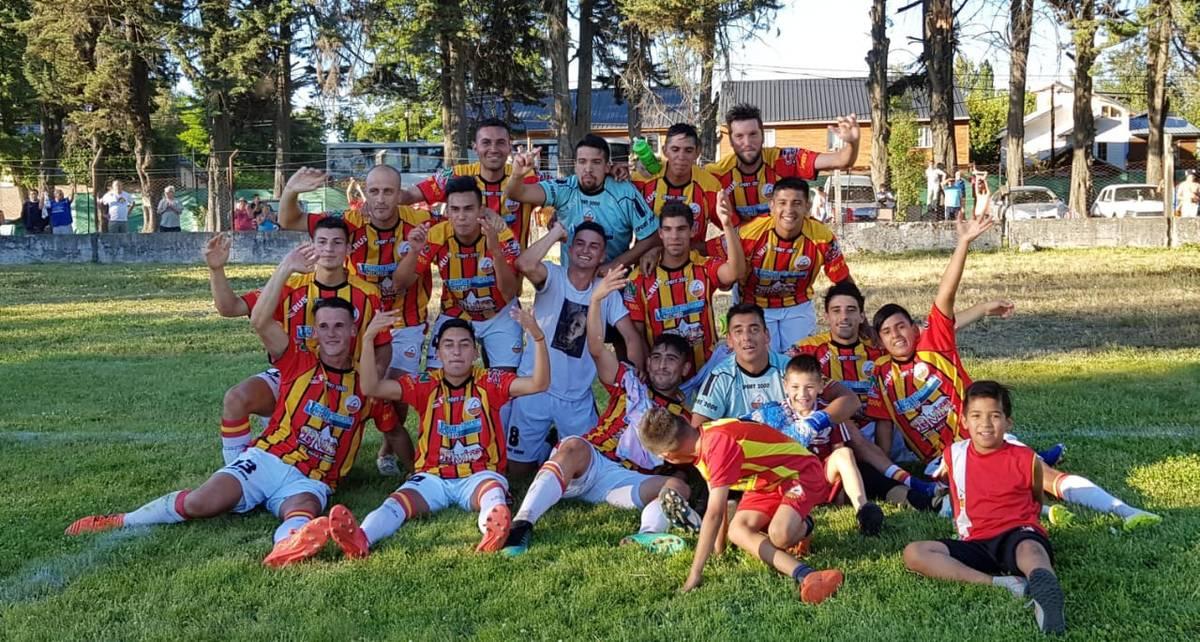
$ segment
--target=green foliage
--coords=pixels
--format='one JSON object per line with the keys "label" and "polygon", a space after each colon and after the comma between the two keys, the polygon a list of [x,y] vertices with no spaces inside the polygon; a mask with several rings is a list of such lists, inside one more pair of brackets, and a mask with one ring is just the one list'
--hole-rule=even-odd
{"label": "green foliage", "polygon": [[892,186],[897,202],[898,218],[902,218],[908,207],[921,204],[924,184],[924,172],[926,161],[923,151],[917,148],[919,141],[919,128],[914,111],[909,101],[901,97],[892,99],[890,107],[891,131],[888,143],[888,163]]}
{"label": "green foliage", "polygon": [[[959,57],[955,64],[955,82],[965,96],[967,108],[970,118],[969,140],[970,144],[970,157],[975,163],[990,164],[999,162],[1001,140],[996,138],[1007,125],[1008,95],[996,90],[994,73],[990,62],[984,61],[978,65],[963,57]],[[1027,102],[1035,100],[1032,94],[1027,94]]]}

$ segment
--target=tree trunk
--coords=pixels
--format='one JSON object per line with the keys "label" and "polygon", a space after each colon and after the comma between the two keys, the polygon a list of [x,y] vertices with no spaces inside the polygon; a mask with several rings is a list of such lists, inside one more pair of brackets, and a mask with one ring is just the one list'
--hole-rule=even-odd
{"label": "tree trunk", "polygon": [[1146,84],[1148,127],[1148,136],[1146,166],[1146,182],[1153,185],[1160,185],[1163,179],[1164,153],[1172,153],[1164,148],[1164,134],[1167,111],[1167,97],[1166,88],[1169,59],[1169,50],[1172,31],[1170,0],[1153,0],[1153,21],[1149,27],[1149,41],[1148,70]]}
{"label": "tree trunk", "polygon": [[39,164],[39,170],[38,189],[43,192],[52,192],[55,184],[55,168],[63,150],[63,123],[65,114],[61,107],[40,101],[39,106],[39,118],[43,134],[40,143],[41,158]]}
{"label": "tree trunk", "polygon": [[281,3],[278,9],[281,13],[278,23],[278,40],[275,47],[275,111],[273,125],[274,130],[275,160],[273,194],[276,199],[280,198],[287,180],[286,162],[291,150],[292,101],[291,52],[293,37],[293,14],[290,7]]}
{"label": "tree trunk", "polygon": [[953,26],[954,17],[952,0],[924,0],[924,55],[927,73],[930,109],[930,126],[932,138],[932,152],[935,163],[942,164],[949,175],[954,173],[956,162],[953,115],[954,105],[953,65],[955,47]]}
{"label": "tree trunk", "polygon": [[466,155],[465,99],[466,95],[465,81],[466,69],[462,45],[455,34],[446,31],[441,34],[441,53],[442,73],[440,77],[440,90],[444,148],[444,163],[448,167],[463,160]]}
{"label": "tree trunk", "polygon": [[92,195],[92,204],[95,209],[93,213],[95,226],[94,231],[102,233],[107,232],[107,222],[106,217],[107,207],[99,202],[106,189],[100,176],[100,172],[103,154],[103,146],[98,135],[93,135],[90,140],[93,155],[90,165],[90,184]]}
{"label": "tree trunk", "polygon": [[872,48],[867,55],[868,77],[867,81],[871,112],[870,121],[872,140],[870,163],[872,183],[878,191],[887,191],[890,187],[890,181],[888,163],[888,144],[890,136],[888,85],[888,51],[890,43],[887,33],[886,0],[873,0],[870,14],[872,25],[871,33],[872,41]]}
{"label": "tree trunk", "polygon": [[221,110],[210,117],[210,134],[209,141],[210,151],[207,168],[208,188],[208,209],[207,230],[212,231],[226,231],[232,229],[233,188],[227,172],[231,153],[232,129],[230,116],[224,110],[223,104]]}
{"label": "tree trunk", "polygon": [[546,12],[548,23],[547,53],[551,64],[551,79],[553,94],[553,122],[558,135],[558,174],[563,175],[573,174],[573,143],[572,134],[573,120],[571,94],[569,88],[569,51],[568,0],[546,0]]}
{"label": "tree trunk", "polygon": [[1006,168],[1007,182],[1010,187],[1023,185],[1024,153],[1024,114],[1027,77],[1027,66],[1032,28],[1033,0],[1012,0],[1010,16],[1010,33],[1012,44],[1010,63],[1010,74],[1006,139]]}
{"label": "tree trunk", "polygon": [[591,93],[593,76],[594,46],[596,27],[593,15],[594,11],[594,0],[579,0],[579,39],[576,52],[577,65],[577,78],[576,101],[573,119],[571,143],[575,143],[585,134],[591,131]]}
{"label": "tree trunk", "polygon": [[142,232],[155,232],[158,228],[157,202],[158,194],[150,179],[150,170],[153,164],[153,133],[150,117],[152,107],[150,71],[147,63],[140,52],[146,44],[144,34],[135,25],[134,20],[127,18],[125,22],[125,33],[127,41],[135,46],[128,54],[129,86],[129,104],[134,144],[135,169],[139,180],[141,196],[141,207],[143,215]]}
{"label": "tree trunk", "polygon": [[1069,210],[1074,218],[1086,218],[1093,187],[1091,171],[1092,147],[1095,136],[1095,127],[1091,104],[1093,95],[1092,70],[1097,54],[1095,39],[1097,29],[1094,0],[1082,0],[1079,4],[1078,18],[1072,26],[1075,55],[1072,144],[1073,150],[1069,197]]}
{"label": "tree trunk", "polygon": [[701,158],[703,162],[715,161],[717,152],[718,106],[713,99],[714,72],[717,44],[718,21],[716,15],[709,15],[703,24],[703,34],[700,42],[701,70],[700,75],[699,100],[701,148]]}
{"label": "tree trunk", "polygon": [[626,64],[622,80],[627,106],[627,124],[631,140],[642,135],[641,128],[645,95],[648,90],[649,50],[649,38],[642,30],[630,23],[625,29],[628,44]]}

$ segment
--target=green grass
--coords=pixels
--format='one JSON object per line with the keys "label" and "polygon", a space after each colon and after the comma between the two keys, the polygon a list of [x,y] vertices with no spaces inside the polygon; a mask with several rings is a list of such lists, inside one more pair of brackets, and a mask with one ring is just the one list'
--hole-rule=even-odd
{"label": "green grass", "polygon": [[[691,555],[661,559],[614,545],[638,523],[634,513],[565,502],[540,521],[531,552],[514,561],[471,553],[478,536],[473,517],[454,510],[406,526],[368,559],[349,564],[328,551],[315,561],[276,573],[260,566],[276,521],[264,513],[151,529],[68,539],[61,532],[78,515],[130,509],[173,488],[198,486],[220,464],[217,418],[224,389],[263,367],[263,356],[245,320],[220,320],[212,310],[203,269],[175,266],[135,267],[97,265],[0,268],[0,437],[7,446],[0,489],[0,639],[546,639],[1030,639],[1038,637],[1030,612],[1003,591],[922,580],[904,571],[899,552],[910,540],[951,536],[951,524],[932,516],[890,509],[883,537],[866,541],[856,533],[850,508],[818,509],[812,564],[845,569],[848,581],[837,597],[816,609],[796,602],[791,584],[738,551],[711,562],[701,591],[678,596]],[[1013,320],[988,320],[961,333],[963,353],[972,375],[1000,379],[1015,387],[1018,433],[1034,445],[1068,442],[1067,470],[1087,475],[1123,498],[1166,516],[1163,525],[1128,536],[1115,519],[1081,510],[1074,526],[1050,530],[1067,599],[1070,639],[1198,639],[1200,619],[1200,353],[1200,250],[1102,251],[975,255],[968,266],[961,303],[1002,296],[1018,303]],[[916,254],[903,257],[851,256],[851,267],[874,307],[893,299],[925,314],[946,257]],[[337,497],[361,516],[394,488],[373,472],[374,433]],[[236,287],[252,287],[266,279],[269,267],[231,268]]]}

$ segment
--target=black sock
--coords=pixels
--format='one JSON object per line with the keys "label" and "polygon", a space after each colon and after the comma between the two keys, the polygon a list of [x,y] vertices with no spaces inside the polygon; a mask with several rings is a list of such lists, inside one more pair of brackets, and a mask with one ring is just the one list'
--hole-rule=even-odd
{"label": "black sock", "polygon": [[813,572],[814,569],[802,563],[801,563],[792,571],[792,577],[797,583],[801,583],[807,575]]}

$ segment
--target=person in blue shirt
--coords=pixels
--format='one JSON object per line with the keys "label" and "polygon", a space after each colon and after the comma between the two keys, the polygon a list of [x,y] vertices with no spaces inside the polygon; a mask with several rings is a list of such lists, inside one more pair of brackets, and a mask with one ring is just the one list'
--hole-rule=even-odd
{"label": "person in blue shirt", "polygon": [[965,196],[966,184],[961,171],[956,171],[953,180],[947,180],[944,187],[943,196],[943,200],[946,220],[956,220],[962,211],[963,202]]}
{"label": "person in blue shirt", "polygon": [[594,221],[606,231],[606,255],[604,264],[599,267],[602,275],[612,265],[632,266],[647,250],[662,244],[657,233],[658,220],[641,195],[629,180],[619,181],[608,178],[611,167],[609,146],[605,140],[589,132],[575,146],[575,173],[570,177],[527,184],[521,180],[536,167],[540,150],[514,155],[511,176],[504,189],[504,200],[555,208],[557,219],[568,232],[568,240],[563,245],[561,259],[564,266],[568,261],[565,248],[570,247],[576,226],[585,221]]}
{"label": "person in blue shirt", "polygon": [[72,200],[65,197],[62,189],[55,189],[55,199],[50,203],[49,209],[50,215],[50,223],[53,234],[73,234]]}

